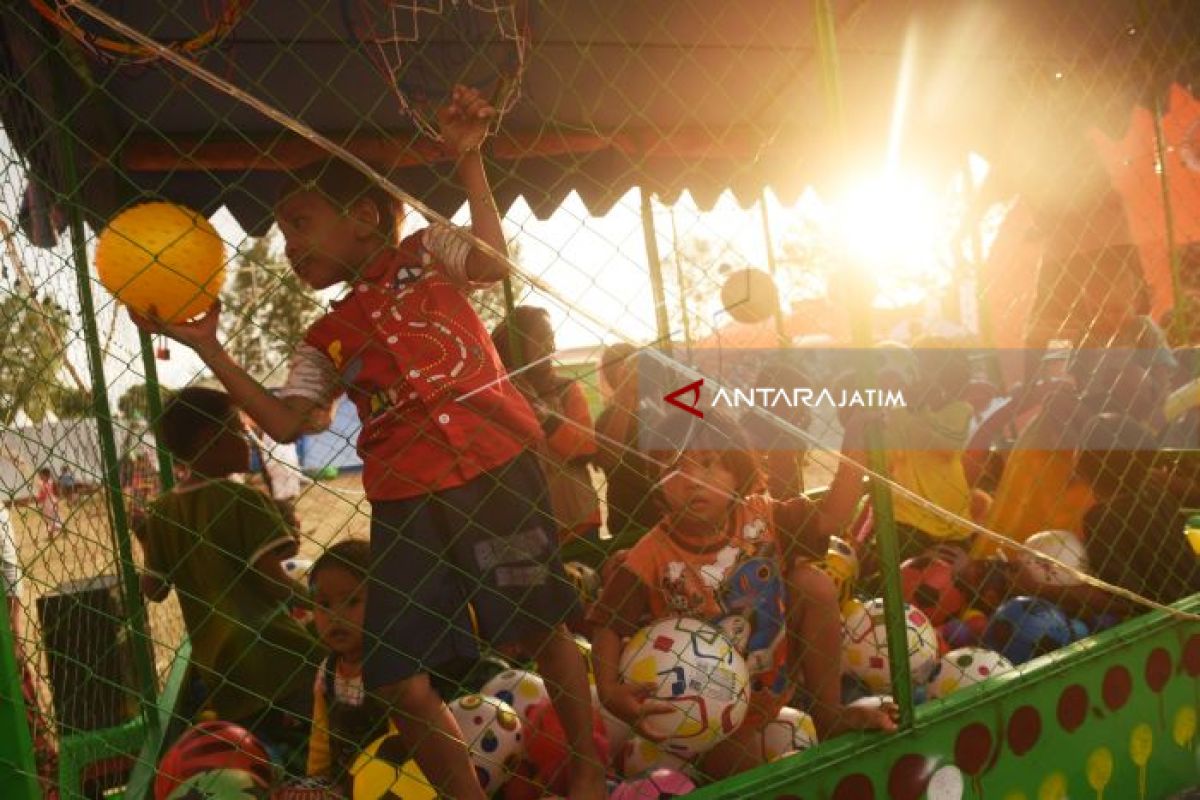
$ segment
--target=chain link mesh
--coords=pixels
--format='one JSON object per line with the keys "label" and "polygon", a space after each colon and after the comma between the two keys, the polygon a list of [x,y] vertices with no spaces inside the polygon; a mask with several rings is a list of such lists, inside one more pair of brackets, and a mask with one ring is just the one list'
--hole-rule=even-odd
{"label": "chain link mesh", "polygon": [[[931,3],[675,3],[663,14],[635,5],[384,2],[137,4],[109,18],[106,4],[16,2],[1,18],[0,485],[6,508],[0,552],[19,674],[38,780],[48,794],[95,796],[115,786],[159,799],[226,785],[293,796],[413,797],[478,790],[515,797],[632,792],[647,773],[681,788],[719,781],[849,731],[910,725],[913,709],[1004,670],[1030,671],[1042,656],[1154,609],[1195,621],[1171,606],[1200,592],[1200,496],[1196,488],[1199,103],[1191,92],[1195,11],[1186,4],[1016,3],[1002,17]],[[146,322],[142,333],[98,277],[98,239],[120,210],[152,199],[173,202],[208,217],[222,243],[223,288],[205,297],[197,226],[106,230],[134,266],[117,293],[145,280],[154,313],[196,299],[221,302],[215,340]],[[487,117],[460,94],[457,115],[436,111],[465,74],[503,113]],[[406,35],[381,68],[378,44],[393,27]]]}

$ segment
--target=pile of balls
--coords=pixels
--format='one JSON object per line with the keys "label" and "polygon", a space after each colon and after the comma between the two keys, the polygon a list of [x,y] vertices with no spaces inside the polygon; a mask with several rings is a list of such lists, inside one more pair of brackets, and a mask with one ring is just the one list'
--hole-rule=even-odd
{"label": "pile of balls", "polygon": [[[971,560],[964,551],[952,545],[940,545],[902,563],[900,573],[904,607],[905,638],[914,699],[918,702],[939,698],[984,681],[1083,638],[1114,621],[1100,618],[1074,619],[1049,598],[1056,588],[1077,585],[1088,568],[1085,551],[1079,538],[1068,531],[1046,531],[1029,538],[1027,546],[1066,565],[1067,569],[1023,552],[1012,559]],[[888,695],[893,689],[883,599],[856,597],[855,590],[860,565],[853,547],[834,536],[827,557],[819,567],[833,578],[842,602],[845,700]],[[1040,597],[1022,595],[1019,590],[1036,586]]]}

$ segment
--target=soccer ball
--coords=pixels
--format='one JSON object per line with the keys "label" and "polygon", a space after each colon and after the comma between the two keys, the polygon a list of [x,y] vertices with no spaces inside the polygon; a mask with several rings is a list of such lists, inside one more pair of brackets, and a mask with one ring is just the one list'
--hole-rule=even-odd
{"label": "soccer ball", "polygon": [[855,583],[859,573],[859,562],[856,554],[852,547],[844,540],[836,536],[831,536],[828,552],[823,560],[817,564],[817,568],[829,575],[838,591],[839,601],[843,604],[847,603],[852,597]]}
{"label": "soccer ball", "polygon": [[529,720],[528,712],[532,706],[549,698],[548,691],[542,678],[533,672],[509,669],[498,674],[486,682],[478,694],[502,701],[515,710],[523,724],[527,724]]}
{"label": "soccer ball", "polygon": [[[1025,543],[1029,548],[1056,559],[1076,571],[1087,573],[1089,568],[1086,550],[1080,538],[1070,531],[1060,530],[1048,530],[1033,535]],[[1072,572],[1023,552],[1018,552],[1015,556],[1015,560],[1040,583],[1055,586],[1075,586],[1081,583],[1080,578]]]}
{"label": "soccer ball", "polygon": [[258,739],[242,727],[228,722],[214,720],[200,723],[186,731],[171,747],[160,762],[154,786],[154,795],[157,800],[187,796],[183,787],[210,792],[210,796],[216,796],[217,787],[232,786],[244,788],[247,797],[258,791],[264,796],[275,778],[275,771],[268,753]]}
{"label": "soccer ball", "polygon": [[765,726],[762,732],[762,744],[764,756],[769,763],[784,755],[809,749],[818,743],[814,722],[807,713],[791,707],[783,707],[776,719]]}
{"label": "soccer ball", "polygon": [[658,769],[669,769],[682,771],[689,766],[689,755],[669,751],[662,745],[634,735],[627,741],[622,749],[620,766],[621,774],[629,778],[634,778]]}
{"label": "soccer ball", "polygon": [[996,675],[1013,670],[1013,666],[1008,660],[998,653],[986,649],[974,647],[966,647],[950,651],[939,661],[930,679],[928,687],[928,698],[933,699],[942,698],[963,687],[973,685]]}
{"label": "soccer ball", "polygon": [[295,581],[305,583],[313,565],[313,561],[309,559],[297,558],[289,558],[282,561],[282,568],[287,577]]}
{"label": "soccer ball", "polygon": [[1059,607],[1043,600],[1027,597],[1018,597],[1006,602],[998,608],[989,623],[983,637],[984,645],[1006,657],[1012,664],[1019,665],[1071,643],[1075,637],[1069,620]]}
{"label": "soccer ball", "polygon": [[436,800],[438,794],[417,765],[398,733],[393,730],[373,742],[356,757],[350,768],[353,796],[357,800],[382,800],[400,797],[410,800]]}
{"label": "soccer ball", "polygon": [[[523,723],[524,756],[525,768],[531,768],[537,783],[554,794],[566,794],[568,790],[567,781],[567,768],[569,754],[566,735],[553,705],[548,699],[533,706],[529,711],[528,721]],[[609,745],[602,720],[598,713],[593,712],[593,742],[600,763],[608,763]]]}
{"label": "soccer ball", "polygon": [[686,775],[678,771],[670,769],[657,769],[645,777],[620,784],[611,793],[610,800],[658,800],[686,795],[695,790],[697,784]]}
{"label": "soccer ball", "polygon": [[271,800],[344,800],[344,795],[342,791],[335,787],[328,781],[322,778],[299,777],[286,779],[283,784],[274,789],[271,795]]}
{"label": "soccer ball", "polygon": [[[853,610],[843,626],[844,663],[851,673],[864,682],[871,691],[878,694],[890,691],[891,685],[883,599],[874,599]],[[926,615],[912,605],[905,605],[909,664],[913,683],[920,684],[927,680],[938,659],[938,642],[935,632]]]}
{"label": "soccer ball", "polygon": [[749,699],[749,675],[744,660],[734,646],[717,628],[695,619],[670,618],[641,629],[626,644],[619,662],[621,681],[654,684],[657,688],[651,697],[672,703],[676,713],[656,715],[647,719],[645,725],[651,735],[664,738],[670,749],[688,753],[704,752],[736,730],[747,714]]}
{"label": "soccer ball", "polygon": [[497,790],[517,767],[523,751],[521,720],[511,706],[496,698],[473,694],[456,699],[448,705],[458,724],[468,748],[470,757],[481,786],[489,795]]}
{"label": "soccer ball", "polygon": [[922,610],[929,618],[933,625],[938,626],[964,609],[967,603],[967,598],[958,586],[954,564],[935,554],[924,554],[905,561],[900,568],[903,599]]}

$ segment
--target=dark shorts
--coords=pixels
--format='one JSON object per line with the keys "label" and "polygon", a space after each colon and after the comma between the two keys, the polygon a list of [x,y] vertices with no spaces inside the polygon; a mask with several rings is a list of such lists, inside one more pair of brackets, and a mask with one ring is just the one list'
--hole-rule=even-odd
{"label": "dark shorts", "polygon": [[374,690],[418,674],[435,672],[439,666],[460,658],[478,658],[480,640],[495,646],[542,637],[577,611],[578,593],[565,576],[556,551],[556,524],[550,512],[548,492],[537,458],[527,451],[514,460],[459,487],[410,499],[373,503],[371,527],[372,568],[365,619],[367,655],[364,664],[364,686]]}

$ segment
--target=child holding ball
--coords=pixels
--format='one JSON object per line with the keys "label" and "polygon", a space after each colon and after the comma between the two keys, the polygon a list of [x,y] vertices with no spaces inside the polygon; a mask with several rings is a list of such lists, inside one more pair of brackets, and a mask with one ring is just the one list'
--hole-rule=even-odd
{"label": "child holding ball", "polygon": [[[355,404],[364,426],[358,440],[365,493],[372,506],[370,591],[365,611],[364,687],[384,698],[419,767],[440,793],[466,800],[484,798],[457,723],[430,680],[431,673],[458,659],[478,657],[480,638],[494,646],[511,645],[535,653],[570,743],[571,798],[598,800],[605,795],[604,773],[591,739],[592,709],[584,661],[563,623],[574,614],[577,598],[556,554],[556,528],[535,449],[543,435],[531,407],[506,376],[487,331],[467,298],[473,289],[500,281],[508,274],[508,262],[474,246],[460,229],[437,223],[399,241],[399,206],[390,194],[349,165],[327,161],[304,169],[285,184],[275,210],[293,271],[316,291],[345,284],[349,290],[312,326],[297,349],[286,385],[273,395],[235,363],[218,339],[218,308],[189,323],[172,325],[136,317],[140,324],[192,347],[242,408],[274,441],[287,442],[329,426],[335,400],[345,392]],[[495,111],[476,90],[458,86],[438,115],[443,140],[467,195],[472,235],[503,256],[507,246],[479,152]]]}
{"label": "child holding ball", "polygon": [[[856,729],[895,729],[894,708],[843,707],[840,700],[841,640],[838,595],[831,579],[813,565],[827,552],[830,533],[846,524],[861,493],[861,470],[853,464],[841,463],[828,494],[819,505],[803,495],[782,501],[751,493],[759,481],[756,463],[737,427],[725,416],[708,413],[703,421],[675,414],[657,432],[664,443],[687,442],[682,450],[651,451],[652,461],[664,464],[658,489],[666,511],[665,518],[630,550],[626,558],[611,574],[589,617],[595,627],[593,654],[599,697],[607,709],[649,739],[648,718],[671,711],[670,705],[650,697],[656,687],[622,683],[617,672],[622,640],[648,621],[671,615],[703,619],[727,631],[747,631],[733,643],[742,650],[751,674],[751,706],[739,730],[703,755],[699,767],[712,778],[723,778],[764,762],[761,731],[788,701],[796,672],[813,701],[811,712],[821,738]],[[861,462],[862,415],[849,420],[843,450]]]}

